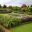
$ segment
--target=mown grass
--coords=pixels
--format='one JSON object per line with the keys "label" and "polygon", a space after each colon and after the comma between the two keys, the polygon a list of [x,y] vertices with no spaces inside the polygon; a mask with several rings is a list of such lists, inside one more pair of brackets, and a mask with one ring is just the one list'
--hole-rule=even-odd
{"label": "mown grass", "polygon": [[30,24],[21,25],[17,27],[13,28],[12,27],[12,32],[32,32],[32,23],[28,23]]}

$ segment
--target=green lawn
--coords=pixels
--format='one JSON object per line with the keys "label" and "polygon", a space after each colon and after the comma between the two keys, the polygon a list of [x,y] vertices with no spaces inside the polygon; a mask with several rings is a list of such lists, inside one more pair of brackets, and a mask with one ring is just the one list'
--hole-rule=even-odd
{"label": "green lawn", "polygon": [[12,32],[32,32],[32,23],[27,24],[21,25],[12,29]]}

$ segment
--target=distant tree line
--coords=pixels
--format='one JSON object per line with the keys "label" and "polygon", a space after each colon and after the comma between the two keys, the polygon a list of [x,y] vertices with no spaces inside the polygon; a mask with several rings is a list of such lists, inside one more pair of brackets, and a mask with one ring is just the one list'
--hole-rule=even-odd
{"label": "distant tree line", "polygon": [[[9,10],[7,11],[11,13],[12,12],[16,13],[25,12],[32,12],[32,5],[30,6],[26,6],[28,5],[24,4],[20,7],[16,6],[8,6],[8,7],[5,5],[1,6],[1,5],[0,3],[0,8],[2,8],[6,11],[7,10]],[[5,7],[6,9],[6,10],[4,9]],[[2,9],[0,9],[0,10],[1,10]]]}
{"label": "distant tree line", "polygon": [[0,3],[0,8],[6,8],[8,6],[5,5],[1,6],[1,5]]}

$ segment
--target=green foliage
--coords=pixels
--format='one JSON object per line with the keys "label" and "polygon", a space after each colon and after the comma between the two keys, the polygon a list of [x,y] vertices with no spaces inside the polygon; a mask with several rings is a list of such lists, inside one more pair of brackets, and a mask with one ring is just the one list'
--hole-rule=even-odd
{"label": "green foliage", "polygon": [[21,20],[21,19],[14,17],[7,15],[8,16],[0,15],[0,24],[7,28],[8,28],[18,25],[18,22],[22,21]]}
{"label": "green foliage", "polygon": [[9,22],[9,18],[6,17],[8,16],[0,15],[0,24],[6,27],[8,27]]}
{"label": "green foliage", "polygon": [[32,7],[28,8],[30,9],[30,12],[32,12]]}
{"label": "green foliage", "polygon": [[8,6],[4,5],[3,8],[6,8]]}
{"label": "green foliage", "polygon": [[[19,24],[16,24],[21,21],[19,18],[13,17],[11,21],[12,21],[11,24],[12,28],[13,27],[15,26]],[[14,26],[12,26],[12,25],[13,25]]]}
{"label": "green foliage", "polygon": [[2,8],[1,4],[0,3],[0,8]]}
{"label": "green foliage", "polygon": [[[5,14],[7,15],[3,14],[0,14],[0,24],[7,28],[9,28],[17,26],[23,23],[27,22],[29,21],[26,21],[28,18],[26,19],[21,18],[23,19],[20,18],[17,18],[18,15],[19,17],[18,13],[16,17],[16,15],[12,16],[14,15]],[[27,15],[27,14],[26,13],[26,15]],[[24,16],[24,15],[23,14],[23,16]],[[31,18],[29,18],[29,19],[30,19]]]}
{"label": "green foliage", "polygon": [[21,7],[15,6],[8,6],[8,7],[5,5],[1,6],[0,4],[0,13],[11,13],[12,12],[17,13],[28,12],[32,12],[32,4],[30,7],[25,4],[24,3]]}
{"label": "green foliage", "polygon": [[31,6],[32,8],[32,5]]}

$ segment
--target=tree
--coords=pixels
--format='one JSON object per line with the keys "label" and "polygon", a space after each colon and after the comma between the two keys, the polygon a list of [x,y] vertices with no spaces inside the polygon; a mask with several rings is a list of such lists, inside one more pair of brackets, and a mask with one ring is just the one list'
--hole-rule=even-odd
{"label": "tree", "polygon": [[20,7],[24,8],[22,7],[28,7],[26,6],[28,5],[24,4]]}
{"label": "tree", "polygon": [[3,8],[6,8],[8,6],[4,5]]}
{"label": "tree", "polygon": [[32,12],[32,7],[28,8],[30,9],[30,12]]}
{"label": "tree", "polygon": [[17,13],[20,11],[20,7],[16,6],[14,6],[13,9],[14,12]]}
{"label": "tree", "polygon": [[0,3],[0,9],[2,7]]}
{"label": "tree", "polygon": [[27,5],[25,4],[24,3],[21,7],[21,10],[24,12],[26,12],[28,9]]}
{"label": "tree", "polygon": [[32,5],[31,6],[32,8]]}

